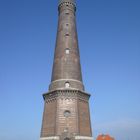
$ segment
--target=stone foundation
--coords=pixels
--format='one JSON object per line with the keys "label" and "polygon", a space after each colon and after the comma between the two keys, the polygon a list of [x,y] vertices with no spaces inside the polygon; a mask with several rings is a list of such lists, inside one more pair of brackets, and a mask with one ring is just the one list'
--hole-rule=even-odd
{"label": "stone foundation", "polygon": [[[93,137],[81,136],[76,136],[73,138],[66,138],[66,140],[93,140]],[[43,137],[39,139],[42,140],[63,140],[59,138],[61,137],[58,136],[55,136],[53,137]],[[65,140],[65,139],[64,138],[64,140]]]}

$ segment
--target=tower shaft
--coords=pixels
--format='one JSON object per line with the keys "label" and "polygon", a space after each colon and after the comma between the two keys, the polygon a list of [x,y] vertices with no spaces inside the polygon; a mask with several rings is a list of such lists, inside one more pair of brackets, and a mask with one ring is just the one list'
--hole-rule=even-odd
{"label": "tower shaft", "polygon": [[79,50],[78,45],[78,41],[76,25],[75,13],[76,9],[75,2],[71,0],[61,0],[58,7],[59,13],[58,29],[57,33],[56,46],[54,60],[52,76],[52,82],[50,86],[50,90],[58,89],[62,89],[65,88],[65,83],[69,83],[71,84],[70,86],[71,88],[83,90],[84,88],[82,83],[82,79],[80,61]]}

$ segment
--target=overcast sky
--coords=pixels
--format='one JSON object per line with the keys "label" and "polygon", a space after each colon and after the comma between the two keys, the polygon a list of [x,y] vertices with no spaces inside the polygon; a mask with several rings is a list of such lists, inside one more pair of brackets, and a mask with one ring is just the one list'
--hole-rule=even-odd
{"label": "overcast sky", "polygon": [[[90,105],[93,135],[95,137],[100,134],[109,134],[117,140],[140,140],[140,55],[140,0],[77,0],[77,23],[83,79],[86,91],[91,94]],[[0,0],[0,140],[38,140],[39,138],[42,120],[43,105],[44,103],[42,96],[43,93],[48,91],[48,87],[50,83],[53,60],[54,51],[57,27],[58,14],[57,9],[58,0]]]}

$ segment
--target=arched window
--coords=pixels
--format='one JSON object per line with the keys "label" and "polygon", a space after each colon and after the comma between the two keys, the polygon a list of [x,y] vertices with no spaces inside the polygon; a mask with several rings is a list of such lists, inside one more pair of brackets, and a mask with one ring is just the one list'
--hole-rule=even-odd
{"label": "arched window", "polygon": [[69,110],[65,110],[64,112],[64,116],[67,117],[68,117],[72,114],[71,113]]}
{"label": "arched window", "polygon": [[70,53],[70,49],[68,48],[66,48],[65,51],[66,54],[69,54]]}
{"label": "arched window", "polygon": [[65,83],[65,88],[69,88],[70,87],[70,83],[68,82]]}

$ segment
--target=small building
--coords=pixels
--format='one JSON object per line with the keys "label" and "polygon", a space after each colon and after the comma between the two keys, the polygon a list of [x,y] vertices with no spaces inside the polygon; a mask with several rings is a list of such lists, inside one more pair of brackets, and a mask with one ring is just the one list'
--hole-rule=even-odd
{"label": "small building", "polygon": [[107,135],[102,134],[98,136],[96,140],[116,140],[114,138],[107,134]]}

